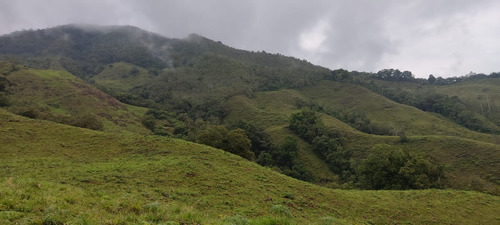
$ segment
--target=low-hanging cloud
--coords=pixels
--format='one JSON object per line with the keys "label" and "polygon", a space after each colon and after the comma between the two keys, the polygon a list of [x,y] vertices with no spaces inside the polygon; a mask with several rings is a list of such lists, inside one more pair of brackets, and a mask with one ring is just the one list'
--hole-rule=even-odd
{"label": "low-hanging cloud", "polygon": [[191,33],[196,33],[237,48],[276,53],[298,57],[332,69],[341,68],[352,70],[375,72],[385,68],[397,68],[414,72],[417,76],[425,77],[431,74],[438,76],[464,75],[471,71],[488,73],[499,71],[498,63],[495,59],[500,51],[498,40],[500,33],[500,2],[493,0],[426,0],[406,2],[391,0],[372,1],[368,0],[344,0],[338,1],[316,0],[312,1],[284,0],[267,1],[263,0],[246,1],[216,0],[197,1],[193,0],[148,1],[132,0],[71,1],[59,0],[20,0],[16,1],[0,0],[0,35],[23,29],[38,29],[71,23],[80,23],[114,25],[133,25],[169,37],[182,38]]}

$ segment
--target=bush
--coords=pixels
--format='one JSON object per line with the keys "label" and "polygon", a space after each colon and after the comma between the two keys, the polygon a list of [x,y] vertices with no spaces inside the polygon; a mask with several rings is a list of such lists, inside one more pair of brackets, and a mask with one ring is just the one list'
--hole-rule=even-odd
{"label": "bush", "polygon": [[77,115],[73,115],[72,120],[69,124],[75,126],[83,128],[102,131],[104,127],[102,122],[98,119],[96,115],[90,114],[81,114]]}
{"label": "bush", "polygon": [[0,93],[0,107],[9,106],[10,104],[9,98],[8,98],[6,94],[2,93]]}
{"label": "bush", "polygon": [[154,116],[150,115],[147,115],[143,117],[141,121],[144,126],[148,129],[154,132],[156,127],[156,121]]}
{"label": "bush", "polygon": [[38,117],[40,113],[40,111],[38,109],[30,108],[24,111],[20,112],[19,115],[30,118],[34,119]]}

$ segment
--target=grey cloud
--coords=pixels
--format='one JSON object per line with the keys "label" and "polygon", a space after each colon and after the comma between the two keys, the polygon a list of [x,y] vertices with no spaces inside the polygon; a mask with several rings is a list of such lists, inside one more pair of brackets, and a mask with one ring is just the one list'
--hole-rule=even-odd
{"label": "grey cloud", "polygon": [[[132,25],[170,37],[182,38],[191,33],[196,33],[224,43],[230,46],[250,50],[260,50],[303,58],[310,61],[333,69],[341,67],[346,69],[375,72],[380,69],[394,67],[415,72],[422,77],[432,73],[439,75],[462,75],[472,70],[478,72],[491,72],[498,71],[497,65],[490,59],[478,60],[478,58],[495,56],[500,50],[500,46],[495,42],[500,34],[490,29],[500,28],[500,20],[496,15],[500,8],[500,3],[494,0],[425,0],[415,1],[381,0],[377,1],[363,0],[342,0],[338,1],[318,0],[310,1],[288,0],[259,0],[245,1],[223,0],[165,0],[104,0],[100,1],[30,0],[0,0],[0,34],[4,34],[17,30],[33,28],[43,28],[71,23],[83,23],[113,25]],[[482,57],[478,50],[487,53]]]}

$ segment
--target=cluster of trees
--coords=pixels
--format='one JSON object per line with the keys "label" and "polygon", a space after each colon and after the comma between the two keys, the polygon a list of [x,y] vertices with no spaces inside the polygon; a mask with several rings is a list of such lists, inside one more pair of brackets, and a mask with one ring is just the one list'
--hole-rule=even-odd
{"label": "cluster of trees", "polygon": [[310,176],[306,171],[302,164],[297,160],[297,140],[292,137],[286,137],[277,147],[271,143],[270,136],[261,129],[249,123],[243,121],[239,121],[228,128],[222,125],[205,124],[196,137],[196,142],[217,148],[238,155],[251,161],[254,161],[263,166],[270,167],[286,175],[303,180],[308,180]]}
{"label": "cluster of trees", "polygon": [[443,166],[437,166],[422,155],[406,150],[402,150],[393,146],[381,144],[373,147],[371,151],[368,155],[356,168],[358,183],[362,188],[369,189],[395,189],[399,190],[404,189],[415,189],[438,188],[442,187],[442,180],[444,179]]}
{"label": "cluster of trees", "polygon": [[441,85],[449,85],[461,82],[472,80],[484,79],[493,78],[500,78],[500,72],[494,72],[489,74],[491,75],[487,75],[482,73],[474,73],[472,72],[464,76],[457,76],[445,78],[439,77],[436,78],[435,76],[431,74],[428,78],[427,81],[428,84]]}
{"label": "cluster of trees", "polygon": [[316,103],[312,102],[307,102],[300,99],[297,99],[295,103],[296,107],[300,109],[307,109],[312,111],[324,113],[331,116],[336,118],[345,123],[358,130],[369,134],[386,135],[393,135],[393,134],[388,127],[373,124],[369,118],[362,112],[358,111],[351,111],[335,109],[324,107]]}
{"label": "cluster of trees", "polygon": [[326,127],[315,112],[307,109],[304,109],[291,115],[289,124],[289,128],[297,134],[301,138],[308,142],[312,146],[312,150],[328,163],[330,170],[340,175],[343,180],[347,180],[352,175],[353,171],[350,165],[351,152],[343,148],[339,141],[340,135]]}
{"label": "cluster of trees", "polygon": [[339,140],[339,135],[325,127],[314,111],[308,110],[303,110],[291,115],[289,128],[294,131],[297,135],[309,143],[313,151],[326,161],[332,171],[340,176],[342,182],[351,182],[354,186],[366,189],[416,189],[435,188],[440,187],[442,178],[444,179],[443,167],[436,165],[421,155],[389,145],[376,145],[370,152],[364,160],[357,160],[352,157],[352,152],[343,148]]}
{"label": "cluster of trees", "polygon": [[244,130],[239,128],[232,130],[228,130],[225,126],[219,125],[208,125],[197,137],[197,142],[203,144],[211,146],[217,148],[222,149],[226,151],[240,156],[249,160],[255,160],[255,154],[251,150],[251,141],[247,136]]}
{"label": "cluster of trees", "polygon": [[372,75],[372,78],[383,80],[400,82],[401,81],[411,81],[415,79],[413,75],[410,71],[405,71],[401,72],[400,70],[396,69],[384,69],[377,72],[378,73]]}

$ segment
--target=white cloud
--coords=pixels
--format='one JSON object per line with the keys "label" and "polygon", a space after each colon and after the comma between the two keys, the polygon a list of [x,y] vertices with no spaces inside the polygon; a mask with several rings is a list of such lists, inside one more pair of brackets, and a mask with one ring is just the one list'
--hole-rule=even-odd
{"label": "white cloud", "polygon": [[323,44],[327,37],[327,32],[329,28],[329,24],[328,21],[324,20],[319,20],[316,25],[310,29],[307,29],[299,35],[299,46],[304,50],[310,53],[315,53],[319,51],[325,51]]}

